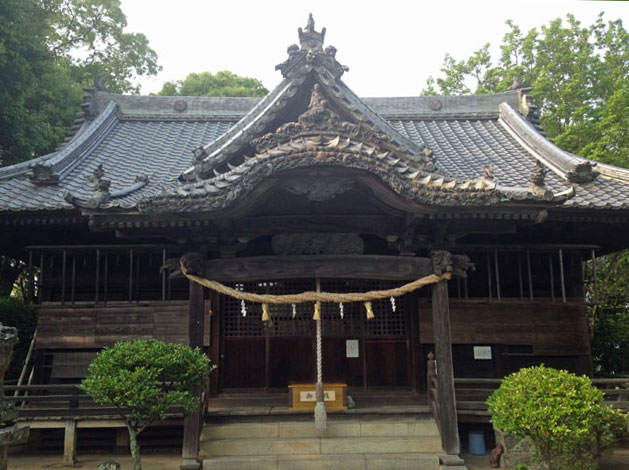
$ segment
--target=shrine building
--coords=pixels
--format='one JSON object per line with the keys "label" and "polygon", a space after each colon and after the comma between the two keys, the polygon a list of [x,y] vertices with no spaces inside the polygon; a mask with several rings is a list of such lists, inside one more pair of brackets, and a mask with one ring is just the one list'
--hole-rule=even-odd
{"label": "shrine building", "polygon": [[[70,136],[57,152],[0,170],[0,222],[2,254],[23,260],[29,265],[38,319],[31,384],[63,384],[80,382],[97,350],[121,340],[152,338],[202,347],[218,367],[209,380],[209,407],[186,421],[183,468],[194,468],[198,459],[217,459],[216,463],[245,457],[227,453],[219,444],[227,438],[199,428],[198,423],[230,426],[229,416],[248,415],[250,423],[312,423],[312,408],[318,397],[315,383],[333,384],[337,409],[329,405],[327,428],[353,424],[362,416],[400,415],[393,405],[412,410],[403,419],[436,422],[435,436],[406,436],[408,444],[391,443],[387,449],[411,462],[433,462],[425,469],[461,465],[454,378],[499,378],[522,367],[540,363],[592,375],[592,362],[584,289],[584,262],[629,246],[629,170],[587,160],[557,147],[546,138],[526,88],[491,95],[395,97],[395,76],[391,80],[391,97],[360,98],[341,80],[347,68],[310,19],[284,62],[276,66],[284,80],[264,98],[131,96],[109,93],[100,85],[88,90]],[[294,454],[341,459],[354,451],[365,458],[385,450],[378,448],[378,437],[362,422],[361,434],[338,438],[357,440],[347,448],[319,436],[319,451],[257,453],[277,469]],[[438,387],[430,394],[428,355],[436,356]],[[283,443],[280,424],[274,448]]]}

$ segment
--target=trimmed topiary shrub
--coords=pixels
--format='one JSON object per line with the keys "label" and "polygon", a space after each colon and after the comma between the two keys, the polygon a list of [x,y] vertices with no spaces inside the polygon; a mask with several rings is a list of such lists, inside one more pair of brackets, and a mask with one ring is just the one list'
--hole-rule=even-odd
{"label": "trimmed topiary shrub", "polygon": [[601,456],[623,437],[627,435],[627,416],[618,410],[603,404],[603,392],[594,387],[588,377],[580,377],[566,371],[548,368],[543,366],[525,368],[505,378],[499,389],[494,392],[487,401],[494,426],[507,433],[530,438],[536,449],[538,460],[550,470],[596,469]]}
{"label": "trimmed topiary shrub", "polygon": [[3,325],[17,328],[18,332],[19,342],[14,346],[12,361],[6,373],[5,378],[7,382],[18,379],[20,373],[24,363],[31,340],[37,324],[37,314],[35,309],[25,304],[20,300],[12,298],[0,298],[0,321]]}
{"label": "trimmed topiary shrub", "polygon": [[150,424],[163,418],[166,412],[174,406],[181,406],[186,413],[192,413],[199,405],[199,392],[204,388],[209,374],[214,367],[210,365],[209,358],[197,348],[193,349],[183,345],[148,339],[129,342],[118,342],[112,347],[103,349],[91,363],[88,370],[88,376],[83,381],[80,387],[98,403],[112,404],[116,406],[128,429],[130,440],[130,448],[134,463],[134,470],[142,470],[137,436]]}

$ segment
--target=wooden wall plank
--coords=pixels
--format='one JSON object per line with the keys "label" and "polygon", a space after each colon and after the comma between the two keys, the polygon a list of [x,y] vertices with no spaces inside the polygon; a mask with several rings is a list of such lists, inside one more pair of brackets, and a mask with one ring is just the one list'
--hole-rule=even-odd
{"label": "wooden wall plank", "polygon": [[46,305],[39,308],[37,348],[53,349],[98,348],[111,345],[118,341],[140,338],[154,338],[162,341],[188,344],[188,301],[181,302],[153,302],[130,305],[126,303],[114,303],[95,308],[75,307],[67,306],[63,307]]}
{"label": "wooden wall plank", "polygon": [[[584,303],[502,302],[493,302],[487,303],[458,301],[450,300],[451,335],[453,344],[483,344],[532,345],[537,354],[563,353],[578,354],[589,354],[589,338],[586,321]],[[434,338],[432,322],[429,303],[420,303],[420,342],[424,344],[433,344]]]}

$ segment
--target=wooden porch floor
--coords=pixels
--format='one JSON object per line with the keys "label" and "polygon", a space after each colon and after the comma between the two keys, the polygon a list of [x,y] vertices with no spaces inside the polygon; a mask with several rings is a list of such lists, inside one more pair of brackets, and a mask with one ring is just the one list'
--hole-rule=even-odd
{"label": "wooden porch floor", "polygon": [[[211,398],[208,408],[208,417],[233,416],[277,416],[281,415],[306,416],[311,417],[313,412],[309,410],[290,410],[288,392],[261,392],[244,393],[234,392],[220,394],[218,398]],[[329,414],[353,416],[363,414],[388,414],[392,415],[401,414],[429,414],[430,410],[426,395],[405,391],[351,391],[347,392],[355,402],[356,406],[348,410],[328,410]]]}

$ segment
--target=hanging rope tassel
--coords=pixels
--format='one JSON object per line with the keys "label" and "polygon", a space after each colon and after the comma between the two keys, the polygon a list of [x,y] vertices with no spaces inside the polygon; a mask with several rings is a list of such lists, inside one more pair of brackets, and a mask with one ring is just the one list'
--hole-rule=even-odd
{"label": "hanging rope tassel", "polygon": [[[315,429],[320,432],[326,431],[327,425],[327,415],[324,400],[324,391],[322,377],[322,323],[320,311],[321,309],[320,302],[315,302],[315,310],[313,318],[316,320],[316,358],[317,372],[316,395],[316,403],[314,411]],[[317,292],[320,292],[320,281],[317,277],[316,284]]]}
{"label": "hanging rope tassel", "polygon": [[269,307],[267,303],[263,303],[262,306],[262,322],[269,322],[270,320],[269,311]]}
{"label": "hanging rope tassel", "polygon": [[369,302],[364,302],[364,304],[366,312],[366,316],[367,320],[370,320],[374,318],[375,316],[372,309],[372,305],[371,302],[367,301]]}
{"label": "hanging rope tassel", "polygon": [[320,302],[316,301],[314,307],[313,320],[315,321],[319,321],[320,319]]}

